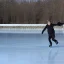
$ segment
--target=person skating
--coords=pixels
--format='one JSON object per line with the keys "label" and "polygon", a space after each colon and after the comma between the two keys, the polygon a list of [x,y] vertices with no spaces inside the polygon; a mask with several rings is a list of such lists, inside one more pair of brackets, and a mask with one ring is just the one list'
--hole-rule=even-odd
{"label": "person skating", "polygon": [[64,23],[58,22],[57,24],[53,24],[49,21],[47,21],[47,24],[43,30],[42,33],[42,35],[47,28],[48,35],[48,39],[50,44],[49,47],[53,46],[52,45],[52,43],[51,38],[57,45],[58,43],[58,42],[55,38],[55,33],[54,26],[62,26]]}

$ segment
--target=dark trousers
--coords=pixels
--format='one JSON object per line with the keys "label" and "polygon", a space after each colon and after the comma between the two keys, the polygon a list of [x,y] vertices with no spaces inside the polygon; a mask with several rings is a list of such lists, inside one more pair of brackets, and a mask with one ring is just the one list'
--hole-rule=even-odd
{"label": "dark trousers", "polygon": [[51,38],[55,43],[59,42],[55,39],[55,35],[50,35],[48,39],[51,46],[52,45]]}

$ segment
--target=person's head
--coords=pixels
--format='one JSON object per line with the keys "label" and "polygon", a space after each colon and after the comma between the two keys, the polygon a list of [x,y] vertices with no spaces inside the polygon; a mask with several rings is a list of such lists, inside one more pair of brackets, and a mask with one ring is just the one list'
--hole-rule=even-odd
{"label": "person's head", "polygon": [[48,19],[47,21],[47,24],[50,25],[51,25],[51,23]]}

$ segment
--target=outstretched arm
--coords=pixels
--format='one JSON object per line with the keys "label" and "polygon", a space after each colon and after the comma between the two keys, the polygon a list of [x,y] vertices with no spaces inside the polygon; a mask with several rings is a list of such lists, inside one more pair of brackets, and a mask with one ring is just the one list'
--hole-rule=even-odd
{"label": "outstretched arm", "polygon": [[54,26],[58,26],[58,22],[57,24],[51,24]]}
{"label": "outstretched arm", "polygon": [[64,23],[58,22],[58,24],[57,22],[58,26],[62,26]]}
{"label": "outstretched arm", "polygon": [[42,31],[42,35],[44,31],[45,31],[47,27],[47,24],[43,30]]}
{"label": "outstretched arm", "polygon": [[62,26],[64,23],[58,22],[57,24],[53,24],[53,26]]}

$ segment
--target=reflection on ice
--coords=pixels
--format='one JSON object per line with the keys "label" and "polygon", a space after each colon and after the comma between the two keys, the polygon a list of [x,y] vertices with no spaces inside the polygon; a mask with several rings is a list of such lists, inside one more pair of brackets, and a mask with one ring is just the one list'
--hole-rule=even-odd
{"label": "reflection on ice", "polygon": [[55,58],[56,58],[58,54],[58,50],[56,49],[52,49],[54,50],[50,50],[48,57],[48,64],[55,64]]}

